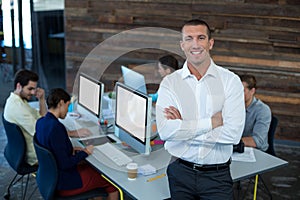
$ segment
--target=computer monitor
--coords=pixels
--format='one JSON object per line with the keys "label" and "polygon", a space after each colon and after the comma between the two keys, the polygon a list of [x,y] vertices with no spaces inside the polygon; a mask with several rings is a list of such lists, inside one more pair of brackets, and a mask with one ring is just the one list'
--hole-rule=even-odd
{"label": "computer monitor", "polygon": [[86,116],[97,123],[98,123],[100,118],[101,118],[102,100],[103,95],[104,91],[104,84],[99,81],[94,79],[83,73],[80,73],[79,76],[78,98],[78,100],[77,111],[81,114]]}
{"label": "computer monitor", "polygon": [[131,147],[138,152],[142,154],[149,155],[151,151],[150,141],[151,127],[151,114],[152,102],[151,97],[149,97],[145,94],[135,90],[135,89],[128,86],[117,81],[116,86],[116,99],[115,124],[119,131],[118,136],[120,140],[126,143]]}
{"label": "computer monitor", "polygon": [[121,66],[121,69],[124,81],[124,84],[129,86],[134,89],[139,91],[140,92],[144,94],[147,94],[147,90],[146,86],[145,79],[144,75],[141,74],[128,68],[124,66]]}

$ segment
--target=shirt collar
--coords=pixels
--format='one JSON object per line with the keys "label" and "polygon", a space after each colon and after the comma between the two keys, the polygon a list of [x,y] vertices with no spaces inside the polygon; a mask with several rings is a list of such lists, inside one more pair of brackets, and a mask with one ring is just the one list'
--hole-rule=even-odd
{"label": "shirt collar", "polygon": [[[205,78],[207,76],[211,76],[216,77],[217,75],[217,71],[216,66],[217,66],[213,61],[211,58],[211,63],[206,73],[201,79]],[[187,61],[185,61],[185,62],[182,69],[182,75],[181,73],[182,79],[183,79],[194,76],[190,73],[190,72],[187,65]]]}
{"label": "shirt collar", "polygon": [[11,92],[11,95],[13,99],[16,99],[21,101],[25,103],[29,103],[28,102],[26,99],[23,99],[18,95],[13,92]]}

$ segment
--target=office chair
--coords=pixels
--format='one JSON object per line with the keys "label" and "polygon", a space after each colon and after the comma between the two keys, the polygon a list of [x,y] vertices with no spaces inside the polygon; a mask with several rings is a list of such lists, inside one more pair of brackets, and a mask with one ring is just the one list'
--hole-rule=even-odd
{"label": "office chair", "polygon": [[92,198],[98,196],[107,197],[108,195],[104,189],[103,188],[99,188],[82,193],[77,195],[67,196],[58,196],[56,192],[56,188],[58,177],[58,170],[56,160],[53,154],[47,149],[41,146],[38,142],[35,134],[34,139],[34,145],[36,152],[39,164],[39,166],[36,179],[39,190],[42,196],[45,200],[59,199],[70,200],[76,200],[87,199]]}
{"label": "office chair", "polygon": [[266,153],[270,154],[271,155],[276,156],[276,155],[274,147],[274,139],[276,128],[278,124],[278,119],[274,116],[272,115],[271,121],[268,133],[268,142],[269,146],[267,150],[266,149]]}
{"label": "office chair", "polygon": [[[271,121],[268,133],[268,142],[269,146],[265,153],[267,153],[273,156],[277,156],[276,155],[274,147],[274,139],[276,128],[278,124],[278,119],[274,116],[272,114]],[[268,188],[266,183],[261,175],[258,175],[267,193],[270,198],[271,199],[272,199],[272,195]]]}
{"label": "office chair", "polygon": [[[27,175],[27,179],[25,187],[25,189],[23,192],[23,183],[22,186],[22,199],[25,199],[30,174],[37,171],[38,166],[32,166],[28,164],[25,160],[26,150],[26,142],[23,134],[19,126],[13,123],[11,123],[6,120],[5,119],[3,113],[2,115],[2,119],[6,134],[7,138],[7,143],[4,150],[4,155],[7,161],[11,167],[15,170],[16,174],[10,183],[7,189],[7,193],[4,196],[5,200],[10,198],[10,190],[11,186],[12,186],[19,181],[22,180],[22,184],[23,182],[23,178],[26,174]],[[16,179],[18,175],[22,176],[20,178],[16,180]]]}

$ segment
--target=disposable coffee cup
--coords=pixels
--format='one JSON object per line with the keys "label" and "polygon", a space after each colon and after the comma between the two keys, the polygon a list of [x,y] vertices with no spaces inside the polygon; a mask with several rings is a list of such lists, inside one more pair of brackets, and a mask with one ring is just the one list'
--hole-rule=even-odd
{"label": "disposable coffee cup", "polygon": [[126,167],[128,171],[128,180],[135,180],[137,176],[138,167],[137,163],[128,163]]}

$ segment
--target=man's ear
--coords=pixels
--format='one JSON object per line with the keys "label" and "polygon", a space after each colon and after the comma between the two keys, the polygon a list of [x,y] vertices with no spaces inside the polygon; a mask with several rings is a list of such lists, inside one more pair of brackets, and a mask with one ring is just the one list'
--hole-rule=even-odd
{"label": "man's ear", "polygon": [[61,107],[63,105],[64,101],[62,100],[60,100],[57,106],[57,107]]}
{"label": "man's ear", "polygon": [[252,95],[254,95],[256,91],[256,88],[253,88],[249,91],[251,91]]}
{"label": "man's ear", "polygon": [[169,67],[166,69],[167,74],[170,74],[172,71]]}
{"label": "man's ear", "polygon": [[15,91],[18,93],[20,93],[22,91],[22,87],[20,83],[18,83],[17,82]]}
{"label": "man's ear", "polygon": [[209,41],[210,44],[209,49],[211,50],[213,47],[214,43],[214,39],[212,37]]}
{"label": "man's ear", "polygon": [[183,44],[184,46],[184,42],[182,41],[180,41],[180,46],[182,51],[184,51]]}

